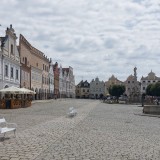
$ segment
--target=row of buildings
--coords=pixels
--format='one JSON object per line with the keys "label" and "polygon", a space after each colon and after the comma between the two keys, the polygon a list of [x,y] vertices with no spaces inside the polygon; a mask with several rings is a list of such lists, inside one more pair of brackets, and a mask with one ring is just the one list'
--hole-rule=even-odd
{"label": "row of buildings", "polygon": [[6,33],[4,37],[0,37],[0,89],[6,88],[12,86],[20,87],[24,87],[32,90],[36,92],[34,99],[45,99],[57,97],[75,97],[75,78],[73,74],[73,68],[69,66],[68,68],[62,68],[62,65],[58,66],[57,62],[53,63],[52,59],[47,57],[44,53],[40,51],[31,45],[21,33],[19,37],[19,43],[17,47],[17,36],[11,24],[10,27],[6,29]]}
{"label": "row of buildings", "polygon": [[115,84],[118,85],[124,85],[126,89],[125,93],[130,100],[133,101],[139,101],[141,98],[142,94],[146,92],[146,89],[148,85],[153,83],[160,82],[160,77],[157,77],[154,72],[151,71],[148,75],[149,76],[143,77],[143,75],[140,81],[137,80],[137,68],[135,67],[133,71],[134,71],[134,74],[129,76],[128,77],[124,82],[123,82],[119,80],[113,75],[105,82],[104,81],[100,81],[98,77],[92,80],[90,83],[82,80],[76,87],[76,97],[79,98],[100,98],[101,96],[105,96],[109,95],[109,88],[110,86]]}

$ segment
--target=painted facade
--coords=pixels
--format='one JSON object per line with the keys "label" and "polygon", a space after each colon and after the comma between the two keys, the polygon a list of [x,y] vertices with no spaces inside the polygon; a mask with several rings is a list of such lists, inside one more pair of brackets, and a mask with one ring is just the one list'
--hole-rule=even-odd
{"label": "painted facade", "polygon": [[20,55],[21,69],[21,73],[20,86],[26,88],[31,89],[31,63],[30,65],[32,55],[31,54],[30,49],[31,51],[31,46],[27,41],[22,35],[20,35],[19,40],[19,51]]}
{"label": "painted facade", "polygon": [[[67,72],[67,97],[70,98],[75,98],[75,78],[73,74],[73,69],[70,65],[68,69],[65,68],[62,69]],[[68,73],[67,71],[68,70]]]}
{"label": "painted facade", "polygon": [[15,32],[11,24],[10,27],[6,29],[6,33],[5,37],[0,37],[0,47],[1,45],[0,54],[0,67],[1,65],[0,74],[0,89],[12,86],[20,87],[20,57],[18,49],[16,42],[17,37]]}
{"label": "painted facade", "polygon": [[22,66],[21,67],[21,87],[30,88],[30,89],[35,91],[36,93],[33,98],[34,99],[47,99],[49,96],[49,59],[40,51],[34,47],[27,41],[23,35],[20,35],[19,49],[20,51],[21,58],[21,62]]}
{"label": "painted facade", "polygon": [[76,87],[76,98],[89,98],[90,90],[90,84],[86,81],[88,80],[84,81],[82,80]]}
{"label": "painted facade", "polygon": [[124,83],[116,78],[113,74],[108,80],[108,81],[105,82],[105,96],[109,95],[109,87],[113,85],[124,85]]}
{"label": "painted facade", "polygon": [[54,65],[53,69],[54,73],[54,96],[55,98],[59,98],[59,73],[58,64],[57,61]]}
{"label": "painted facade", "polygon": [[104,81],[99,81],[99,80],[98,76],[97,79],[96,77],[94,81],[94,78],[90,83],[90,98],[99,98],[103,95],[105,94],[105,85]]}
{"label": "painted facade", "polygon": [[69,68],[62,68],[62,66],[60,66],[59,71],[59,87],[60,97],[63,98],[67,97],[68,98],[75,98],[75,81],[73,73],[73,68],[69,66]]}
{"label": "painted facade", "polygon": [[67,89],[67,86],[66,81],[67,83],[66,79],[67,81],[67,72],[63,70],[62,66],[60,64],[59,73],[59,88],[60,98],[66,98],[66,95],[67,91],[66,93]]}
{"label": "painted facade", "polygon": [[54,98],[54,78],[53,65],[52,59],[50,59],[49,70],[49,98]]}
{"label": "painted facade", "polygon": [[146,89],[149,84],[154,84],[152,83],[160,82],[160,77],[157,77],[154,72],[151,71],[148,75],[149,76],[143,77],[142,75],[141,82],[141,94],[146,93]]}

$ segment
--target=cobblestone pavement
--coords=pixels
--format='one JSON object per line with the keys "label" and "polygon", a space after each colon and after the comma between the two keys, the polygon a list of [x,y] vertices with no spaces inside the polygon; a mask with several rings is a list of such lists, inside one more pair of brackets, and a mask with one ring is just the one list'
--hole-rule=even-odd
{"label": "cobblestone pavement", "polygon": [[[10,122],[16,122],[18,125],[16,138],[13,137],[13,133],[7,134],[5,140],[0,140],[0,160],[160,160],[160,119],[156,117],[139,116],[142,112],[142,108],[135,105],[120,105],[106,104],[93,100],[76,100],[68,99],[66,100],[53,100],[38,102],[34,103],[31,108],[24,108],[12,110],[0,110],[0,114],[6,118]],[[67,112],[69,107],[75,107],[78,113],[76,117],[72,118],[67,117]]]}

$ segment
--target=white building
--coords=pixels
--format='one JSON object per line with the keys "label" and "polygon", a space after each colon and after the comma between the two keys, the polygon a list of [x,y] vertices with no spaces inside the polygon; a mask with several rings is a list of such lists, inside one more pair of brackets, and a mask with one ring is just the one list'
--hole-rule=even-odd
{"label": "white building", "polygon": [[50,59],[49,72],[49,94],[50,92],[49,98],[54,98],[54,78],[53,65],[52,59]]}
{"label": "white building", "polygon": [[12,25],[10,25],[10,28],[7,28],[5,37],[0,37],[0,47],[1,45],[0,54],[0,89],[5,88],[12,86],[20,87],[20,58],[18,50],[16,43],[16,41],[17,37],[13,28],[12,29]]}
{"label": "white building", "polygon": [[98,76],[95,80],[93,79],[90,83],[90,98],[99,98],[105,94],[105,85],[104,81],[99,81],[99,80]]}
{"label": "white building", "polygon": [[157,83],[155,82],[160,82],[160,77],[157,77],[154,72],[151,71],[148,75],[149,76],[143,77],[142,75],[141,82],[141,93],[145,93],[146,91],[147,86],[150,84]]}
{"label": "white building", "polygon": [[59,71],[59,86],[60,98],[68,97],[69,98],[75,98],[75,79],[73,73],[73,68],[69,66],[69,68],[62,68],[62,66],[60,66]]}
{"label": "white building", "polygon": [[66,97],[66,93],[67,89],[66,85],[67,73],[65,72],[64,74],[62,67],[62,65],[60,65],[59,72],[59,90],[60,98],[65,98]]}

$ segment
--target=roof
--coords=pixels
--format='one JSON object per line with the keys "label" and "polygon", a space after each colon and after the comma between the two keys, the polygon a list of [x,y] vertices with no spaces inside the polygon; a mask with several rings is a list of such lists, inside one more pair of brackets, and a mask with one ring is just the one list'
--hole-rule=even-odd
{"label": "roof", "polygon": [[87,80],[85,81],[82,80],[82,82],[81,80],[77,86],[79,86],[81,88],[89,88],[90,87],[90,83],[87,82]]}
{"label": "roof", "polygon": [[7,39],[8,39],[8,35],[4,36],[6,37],[0,37],[1,41],[1,47],[4,47],[4,45]]}
{"label": "roof", "polygon": [[142,76],[141,80],[160,80],[160,77],[157,77],[154,72],[151,71],[148,75],[149,76],[144,77]]}

